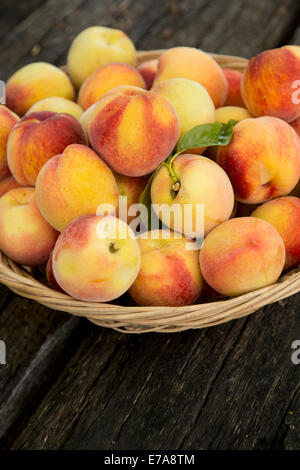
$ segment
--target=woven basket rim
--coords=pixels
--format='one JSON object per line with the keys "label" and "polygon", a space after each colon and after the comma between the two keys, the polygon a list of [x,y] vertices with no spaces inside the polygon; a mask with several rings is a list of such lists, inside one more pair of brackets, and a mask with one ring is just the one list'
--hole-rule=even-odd
{"label": "woven basket rim", "polygon": [[[240,296],[180,307],[164,307],[152,306],[148,307],[134,306],[125,306],[109,303],[95,303],[76,300],[68,295],[54,290],[34,278],[31,273],[8,258],[0,250],[0,281],[17,294],[35,301],[52,309],[66,312],[76,316],[85,317],[92,322],[100,326],[112,328],[121,332],[132,333],[155,332],[173,332],[210,327],[249,315],[264,306],[279,301],[300,291],[300,267],[284,275],[274,284]],[[237,56],[214,54],[210,54],[221,66],[242,71],[248,63],[247,59]],[[137,51],[137,61],[138,65],[148,60],[156,59],[164,50]]]}

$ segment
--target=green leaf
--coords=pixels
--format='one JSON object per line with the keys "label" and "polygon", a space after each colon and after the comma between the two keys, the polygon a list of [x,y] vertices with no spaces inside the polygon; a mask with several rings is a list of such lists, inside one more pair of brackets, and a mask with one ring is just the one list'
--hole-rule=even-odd
{"label": "green leaf", "polygon": [[228,123],[224,124],[217,122],[210,124],[205,124],[197,126],[193,128],[189,131],[180,139],[177,150],[177,153],[180,153],[186,150],[193,148],[212,146],[224,145],[228,145],[231,140],[234,126],[238,121],[230,119]]}

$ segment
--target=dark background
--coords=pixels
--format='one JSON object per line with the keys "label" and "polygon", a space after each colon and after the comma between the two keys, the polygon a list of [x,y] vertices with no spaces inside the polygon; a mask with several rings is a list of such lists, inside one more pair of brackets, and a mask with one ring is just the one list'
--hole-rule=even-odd
{"label": "dark background", "polygon": [[[7,365],[0,365],[0,447],[4,449],[176,449],[300,449],[300,367],[291,362],[292,342],[300,338],[300,295],[267,307],[246,318],[213,328],[176,334],[149,334],[130,336],[97,327],[84,320],[50,310],[13,294],[5,286],[0,286],[0,339],[7,343]],[[299,0],[228,1],[104,0],[47,0],[17,1],[0,0],[0,79],[7,79],[18,67],[35,60],[44,60],[60,65],[65,63],[66,53],[73,37],[86,27],[97,24],[121,28],[134,40],[138,49],[150,49],[183,45],[200,47],[207,51],[232,54],[249,57],[263,50],[289,43],[300,44]]]}

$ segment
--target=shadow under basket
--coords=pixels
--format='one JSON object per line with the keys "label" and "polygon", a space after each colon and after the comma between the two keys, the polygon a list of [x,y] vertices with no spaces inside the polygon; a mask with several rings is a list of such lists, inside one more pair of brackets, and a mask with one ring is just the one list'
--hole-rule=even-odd
{"label": "shadow under basket", "polygon": [[[52,309],[66,312],[76,316],[85,317],[92,322],[100,326],[112,328],[118,331],[128,333],[159,332],[177,332],[192,329],[198,329],[213,326],[246,316],[265,306],[290,296],[300,291],[300,268],[296,269],[282,276],[276,284],[233,298],[180,307],[153,307],[125,306],[109,303],[96,303],[79,301],[65,294],[53,290],[35,278],[25,269],[13,262],[0,252],[0,281],[17,294],[35,301]],[[224,55],[210,54],[222,67],[231,68],[242,72],[247,64],[247,60],[239,57]],[[139,65],[147,60],[156,59],[165,50],[156,50],[154,51],[139,51],[137,61]]]}

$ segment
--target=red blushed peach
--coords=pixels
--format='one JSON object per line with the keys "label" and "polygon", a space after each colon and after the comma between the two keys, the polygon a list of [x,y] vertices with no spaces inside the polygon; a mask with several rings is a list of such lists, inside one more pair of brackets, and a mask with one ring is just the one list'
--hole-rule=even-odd
{"label": "red blushed peach", "polygon": [[157,72],[158,65],[158,61],[159,60],[155,59],[154,60],[150,60],[142,63],[142,64],[138,66],[138,70],[142,76],[145,82],[147,91],[148,90],[150,90],[153,84],[154,79]]}
{"label": "red blushed peach", "polygon": [[141,267],[138,275],[135,281],[129,290],[131,296],[138,305],[149,306],[179,306],[188,305],[194,303],[200,295],[203,285],[199,262],[199,250],[190,250],[188,245],[192,245],[193,241],[184,238],[178,239],[174,238],[174,233],[166,230],[155,230],[157,231],[146,232],[138,238],[138,242],[141,253]]}
{"label": "red blushed peach", "polygon": [[11,176],[9,176],[0,181],[0,197],[1,197],[6,193],[11,190],[22,186]]}
{"label": "red blushed peach", "polygon": [[213,101],[216,108],[224,105],[228,91],[228,85],[224,73],[215,60],[203,51],[189,47],[176,47],[168,50],[159,57],[158,64],[158,71],[153,84],[156,85],[162,81],[171,78],[187,78],[195,81],[201,84],[208,92]]}
{"label": "red blushed peach", "polygon": [[248,109],[253,116],[274,116],[290,122],[294,120],[300,116],[300,105],[299,94],[295,86],[296,81],[300,76],[300,46],[285,46],[277,49],[268,50],[261,53],[251,59],[243,74],[241,85],[242,97]]}
{"label": "red blushed peach", "polygon": [[35,192],[34,188],[16,188],[6,193],[0,200],[0,250],[4,252],[9,258],[18,263],[23,265],[34,266],[45,263],[54,247],[58,234],[46,221],[42,216],[36,203]]}
{"label": "red blushed peach", "polygon": [[200,252],[200,268],[205,281],[215,290],[221,294],[228,296],[236,296],[276,283],[283,269],[285,261],[285,249],[283,241],[277,230],[269,223],[255,217],[246,217],[228,220],[210,232],[205,239]]}
{"label": "red blushed peach", "polygon": [[300,117],[298,118],[289,124],[293,127],[297,134],[300,139]]}
{"label": "red blushed peach", "polygon": [[242,73],[228,68],[222,68],[228,84],[228,92],[226,100],[224,104],[226,106],[230,106],[245,107],[243,99],[241,95],[241,83]]}
{"label": "red blushed peach", "polygon": [[288,194],[298,182],[300,174],[300,141],[292,127],[283,120],[273,117],[263,117],[244,120],[235,125],[232,140],[229,145],[219,148],[217,156],[217,163],[221,165],[229,176],[235,192],[236,199],[241,202],[253,204],[258,204],[275,197]]}
{"label": "red blushed peach", "polygon": [[19,121],[19,117],[14,113],[4,106],[0,104],[0,180],[10,175],[10,173],[7,162],[7,149],[6,151],[8,135],[15,124]]}
{"label": "red blushed peach", "polygon": [[119,206],[117,212],[117,216],[129,224],[138,216],[136,214],[129,215],[131,206],[139,203],[139,199],[141,195],[147,184],[149,178],[148,176],[136,177],[130,177],[122,175],[115,173],[114,175],[116,180],[119,192],[119,196],[123,196],[127,198],[126,200],[127,206],[123,205],[119,198]]}
{"label": "red blushed peach", "polygon": [[120,86],[109,92],[97,103],[91,117],[88,132],[91,145],[103,158],[115,172],[128,176],[142,176],[150,173],[164,160],[169,156],[176,144],[179,134],[179,124],[176,112],[166,99],[155,93],[131,86]]}
{"label": "red blushed peach", "polygon": [[7,156],[9,168],[15,179],[21,184],[25,186],[34,186],[39,172],[43,165],[52,157],[60,153],[69,145],[73,143],[85,144],[86,140],[83,130],[77,119],[69,114],[59,114],[46,111],[36,112],[26,116],[14,127],[9,136],[7,146]]}
{"label": "red blushed peach", "polygon": [[60,69],[48,63],[42,62],[38,62],[26,65],[12,75],[7,82],[6,91],[6,98],[8,107],[21,116],[25,114],[33,104],[42,99],[49,97],[55,96],[73,100],[75,96],[73,87],[71,82],[67,75]]}
{"label": "red blushed peach", "polygon": [[85,80],[80,89],[78,99],[78,104],[85,110],[95,103],[100,100],[105,93],[121,85],[130,85],[142,88],[145,88],[145,83],[140,73],[133,67],[129,65],[120,63],[113,63],[101,67]]}
{"label": "red blushed peach", "polygon": [[54,276],[53,267],[53,252],[51,253],[46,266],[46,276],[48,283],[52,289],[64,293],[64,292],[60,287],[57,282]]}
{"label": "red blushed peach", "polygon": [[252,213],[252,216],[266,221],[273,225],[277,230],[283,239],[286,251],[286,256],[285,269],[289,269],[296,266],[300,263],[300,199],[295,197],[287,197],[289,196],[275,199],[260,206]]}
{"label": "red blushed peach", "polygon": [[111,213],[118,207],[118,190],[116,182],[111,170],[93,150],[86,146],[74,144],[67,147],[61,155],[57,155],[49,160],[40,171],[36,184],[37,201],[42,214],[51,225],[58,230],[61,231],[72,221],[79,216],[87,214],[95,215],[98,207],[104,204],[111,205],[106,209]]}
{"label": "red blushed peach", "polygon": [[162,222],[173,230],[182,233],[191,238],[199,238],[206,234],[216,226],[230,217],[234,206],[234,193],[229,178],[219,165],[205,157],[188,154],[183,154],[176,157],[173,164],[173,170],[178,179],[176,192],[173,188],[174,184],[168,169],[164,166],[155,174],[151,187],[151,199],[155,213]]}
{"label": "red blushed peach", "polygon": [[53,268],[55,279],[63,290],[76,299],[94,302],[106,302],[117,298],[127,291],[136,278],[140,267],[140,250],[133,232],[126,223],[112,216],[82,216],[71,223],[59,236],[53,254]]}

